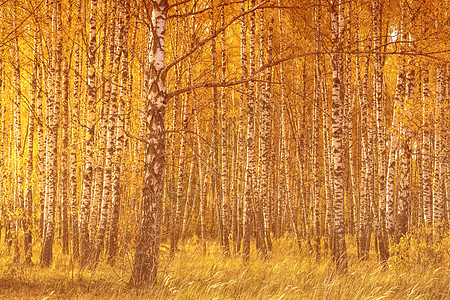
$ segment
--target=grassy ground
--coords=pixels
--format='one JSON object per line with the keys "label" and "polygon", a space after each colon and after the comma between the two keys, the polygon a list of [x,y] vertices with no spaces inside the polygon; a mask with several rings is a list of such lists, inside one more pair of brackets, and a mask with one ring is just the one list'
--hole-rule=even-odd
{"label": "grassy ground", "polygon": [[193,242],[183,246],[173,259],[169,259],[166,248],[162,247],[160,270],[157,285],[140,290],[130,289],[127,285],[130,273],[130,256],[122,255],[121,261],[114,267],[101,263],[96,270],[80,270],[70,262],[70,258],[57,252],[53,266],[49,268],[42,268],[38,266],[27,267],[22,265],[14,265],[4,249],[0,249],[0,299],[179,299],[450,299],[450,266],[447,252],[436,262],[417,261],[411,257],[405,258],[395,257],[390,260],[388,269],[382,269],[376,261],[374,252],[369,261],[361,262],[357,260],[354,246],[349,241],[349,272],[345,274],[335,274],[332,261],[327,259],[317,262],[306,248],[300,254],[293,239],[284,238],[275,242],[273,255],[265,261],[253,256],[250,263],[244,265],[240,257],[223,258],[217,244],[210,244],[206,255],[202,254],[201,247]]}

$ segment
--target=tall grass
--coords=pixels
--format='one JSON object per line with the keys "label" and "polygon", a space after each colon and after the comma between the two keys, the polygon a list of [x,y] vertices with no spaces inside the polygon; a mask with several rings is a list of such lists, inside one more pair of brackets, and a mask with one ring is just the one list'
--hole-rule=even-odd
{"label": "tall grass", "polygon": [[266,261],[254,255],[248,264],[244,264],[240,256],[222,257],[218,244],[211,242],[208,246],[207,254],[203,254],[201,246],[192,241],[181,247],[174,258],[170,258],[169,252],[166,247],[161,247],[161,260],[157,284],[140,290],[130,289],[127,284],[130,273],[131,257],[124,254],[114,268],[102,262],[96,269],[80,269],[70,261],[70,257],[57,252],[54,264],[49,268],[33,266],[14,265],[4,248],[0,249],[0,298],[65,299],[255,299],[450,299],[450,267],[448,253],[435,264],[406,263],[408,258],[393,257],[389,262],[389,268],[383,268],[376,262],[376,253],[371,253],[371,259],[364,262],[357,261],[354,244],[349,240],[349,270],[347,274],[336,274],[332,259],[316,260],[307,247],[299,251],[293,239],[285,237],[274,242],[274,252]]}

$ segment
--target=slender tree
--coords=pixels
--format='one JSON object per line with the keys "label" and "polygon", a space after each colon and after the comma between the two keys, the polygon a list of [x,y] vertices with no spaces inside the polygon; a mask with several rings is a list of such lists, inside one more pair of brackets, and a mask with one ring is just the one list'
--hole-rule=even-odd
{"label": "slender tree", "polygon": [[[314,181],[312,185],[312,195],[314,206],[313,210],[314,246],[314,250],[316,254],[316,258],[320,259],[320,242],[321,238],[320,223],[320,200],[319,193],[320,189],[319,184],[319,115],[319,100],[321,95],[321,91],[319,75],[320,69],[319,71],[320,62],[318,53],[315,57],[314,82],[314,91],[313,114],[313,127],[312,142],[313,146],[312,151],[312,171],[314,175]],[[315,50],[320,52],[320,44],[319,40],[320,36],[319,19],[319,8],[314,6],[314,32]]]}
{"label": "slender tree", "polygon": [[78,211],[78,199],[77,190],[78,186],[77,177],[77,166],[79,147],[78,143],[80,118],[79,114],[80,110],[81,86],[81,53],[79,37],[79,31],[81,20],[82,9],[81,0],[78,3],[78,10],[75,28],[74,62],[73,100],[70,118],[71,130],[71,137],[72,143],[70,149],[70,168],[69,172],[70,188],[71,222],[72,244],[72,255],[74,259],[78,259],[80,254],[79,249],[79,234]]}
{"label": "slender tree", "polygon": [[25,216],[23,224],[24,236],[24,244],[25,262],[31,265],[32,249],[33,213],[33,188],[32,184],[33,164],[33,148],[34,142],[35,120],[35,106],[38,90],[38,82],[37,84],[39,74],[38,55],[38,37],[36,33],[34,38],[33,67],[30,92],[30,108],[28,125],[27,156],[25,183],[26,190],[24,207],[25,209]]}
{"label": "slender tree", "polygon": [[[403,62],[399,66],[397,77],[397,81],[394,99],[394,105],[391,129],[391,134],[388,167],[386,180],[386,224],[389,236],[393,241],[395,237],[394,201],[394,182],[396,159],[396,154],[399,148],[399,144],[400,118],[401,117],[400,112],[403,106],[405,90],[405,75]],[[424,98],[425,96],[425,88],[424,90]]]}
{"label": "slender tree", "polygon": [[109,55],[111,76],[108,80],[110,80],[111,88],[111,93],[109,99],[106,99],[109,103],[105,106],[110,108],[107,115],[107,130],[105,168],[104,172],[102,200],[101,215],[98,230],[98,234],[96,238],[95,245],[94,261],[97,262],[103,250],[108,227],[108,219],[110,216],[111,205],[112,201],[113,179],[112,175],[113,171],[114,158],[116,147],[116,138],[117,130],[116,130],[118,106],[117,93],[118,95],[118,73],[114,71],[119,68],[120,54],[117,49],[116,37],[119,29],[116,25],[117,19],[116,21],[115,13],[117,6],[116,2],[113,2],[113,9],[110,26],[110,39],[109,43],[110,51]]}
{"label": "slender tree", "polygon": [[423,211],[425,220],[425,224],[432,225],[432,195],[431,193],[432,189],[430,172],[431,174],[431,126],[430,121],[431,113],[429,112],[428,105],[430,105],[429,74],[428,65],[425,65],[423,72],[423,108],[422,123],[424,128],[422,136],[422,163],[421,167],[422,175],[423,207]]}
{"label": "slender tree", "polygon": [[374,59],[374,75],[376,111],[376,120],[377,140],[378,146],[377,151],[378,171],[377,182],[379,205],[379,211],[378,230],[377,234],[378,238],[380,256],[380,260],[385,264],[389,256],[389,246],[386,228],[386,206],[385,197],[386,193],[385,184],[386,180],[385,167],[386,153],[385,134],[383,118],[384,114],[383,105],[382,83],[383,77],[382,70],[380,49],[381,45],[381,4],[379,0],[372,0],[373,48],[375,52]]}
{"label": "slender tree", "polygon": [[41,253],[41,265],[48,266],[52,263],[53,257],[53,245],[55,233],[55,218],[57,190],[58,150],[58,138],[59,120],[61,93],[61,72],[62,50],[61,30],[60,26],[61,10],[61,0],[56,0],[54,4],[52,19],[52,42],[53,48],[52,63],[50,75],[53,78],[51,87],[55,92],[49,92],[48,102],[48,106],[50,126],[48,136],[48,149],[47,164],[49,164],[48,185],[48,208],[45,223],[45,233]]}
{"label": "slender tree", "polygon": [[[445,175],[443,172],[443,148],[444,150],[443,141],[444,137],[440,126],[435,128],[435,145],[434,149],[435,153],[434,176],[433,189],[434,194],[433,197],[433,224],[436,226],[442,226],[444,218],[444,190],[443,179]],[[445,69],[443,65],[438,65],[436,72],[436,102],[435,121],[438,125],[442,124],[443,116],[442,109],[445,96],[445,85],[444,81],[445,73]]]}
{"label": "slender tree", "polygon": [[[229,199],[229,179],[228,156],[227,158],[228,151],[228,147],[226,133],[227,126],[226,111],[227,111],[226,104],[226,94],[225,87],[222,87],[220,97],[221,128],[220,132],[221,148],[221,193],[222,191],[221,200],[222,198],[221,205],[222,217],[220,221],[222,224],[222,252],[226,255],[230,254],[228,233],[229,231],[227,222],[229,211],[228,213]],[[221,79],[224,83],[226,79],[226,31],[223,29],[221,36]],[[222,6],[221,13],[221,26],[223,27],[225,23],[225,6]]]}
{"label": "slender tree", "polygon": [[87,60],[87,65],[88,71],[86,84],[87,96],[87,105],[88,109],[87,120],[87,125],[88,133],[86,144],[86,156],[83,177],[82,197],[80,211],[80,262],[83,266],[87,264],[90,256],[91,246],[90,248],[89,225],[89,219],[90,205],[92,193],[93,177],[94,138],[96,125],[95,118],[96,104],[95,106],[97,92],[96,83],[96,70],[95,66],[96,62],[95,56],[97,47],[96,38],[97,28],[96,24],[97,16],[97,0],[91,0],[91,7],[89,21],[89,46]]}
{"label": "slender tree", "polygon": [[128,47],[129,17],[129,1],[119,1],[119,22],[120,26],[119,37],[119,51],[122,61],[121,75],[120,92],[118,102],[118,108],[117,123],[115,128],[117,137],[116,146],[116,155],[114,163],[113,176],[112,204],[111,219],[109,232],[110,234],[109,238],[108,259],[111,264],[115,260],[118,250],[119,221],[120,211],[123,195],[122,177],[123,171],[123,160],[125,144],[125,112],[126,100],[131,102],[131,91],[129,65],[128,54],[129,52]]}
{"label": "slender tree", "polygon": [[[253,10],[250,14],[250,51],[249,55],[250,63],[250,70],[249,75],[251,79],[248,84],[247,99],[247,135],[246,139],[247,149],[247,162],[246,169],[245,192],[243,224],[243,257],[244,261],[248,261],[250,258],[250,244],[251,226],[250,219],[253,209],[253,189],[255,185],[255,177],[254,128],[254,113],[255,91],[255,84],[253,77],[255,74],[255,13]],[[251,0],[251,7],[255,7],[255,0]]]}
{"label": "slender tree", "polygon": [[[15,263],[19,262],[20,257],[19,240],[19,230],[21,225],[22,211],[24,198],[23,195],[23,178],[21,158],[22,154],[22,144],[21,121],[21,85],[20,60],[19,51],[20,51],[18,38],[16,35],[13,40],[13,46],[11,50],[11,56],[13,59],[13,87],[15,96],[12,104],[13,118],[14,154],[15,159],[14,162],[14,201],[11,213],[13,214],[12,221],[13,219],[11,231],[14,247],[14,261]],[[17,23],[18,9],[17,1],[14,1],[13,27],[15,27]]]}

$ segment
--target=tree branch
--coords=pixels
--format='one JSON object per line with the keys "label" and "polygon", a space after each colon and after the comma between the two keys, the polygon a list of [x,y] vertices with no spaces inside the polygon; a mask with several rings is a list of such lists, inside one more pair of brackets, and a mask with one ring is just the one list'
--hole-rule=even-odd
{"label": "tree branch", "polygon": [[[329,54],[336,53],[336,51],[314,51],[312,52],[308,52],[296,54],[293,54],[264,65],[257,70],[255,72],[254,76],[240,79],[239,80],[223,82],[204,82],[188,86],[184,88],[176,90],[166,94],[165,100],[166,102],[172,98],[181,94],[200,88],[223,87],[229,87],[256,80],[256,75],[262,72],[268,68],[278,65],[286,61],[303,57],[308,56],[322,54]],[[450,52],[450,50],[443,51],[424,53],[409,51],[399,51],[377,52],[386,55],[397,55],[418,56],[422,56],[441,61],[448,62],[448,60],[440,58],[433,56],[433,54],[440,54]],[[362,50],[360,51],[339,51],[338,53],[348,54],[352,55],[369,54],[373,54],[376,52],[372,50]]]}
{"label": "tree branch", "polygon": [[254,7],[246,11],[239,14],[231,19],[231,20],[221,27],[211,35],[208,37],[198,42],[197,43],[194,47],[184,54],[178,58],[169,63],[162,71],[160,76],[163,78],[167,77],[166,76],[168,71],[174,66],[180,62],[184,60],[190,56],[208,42],[212,40],[218,36],[219,34],[236,21],[241,17],[258,9],[267,2],[269,1],[267,0],[262,2]]}

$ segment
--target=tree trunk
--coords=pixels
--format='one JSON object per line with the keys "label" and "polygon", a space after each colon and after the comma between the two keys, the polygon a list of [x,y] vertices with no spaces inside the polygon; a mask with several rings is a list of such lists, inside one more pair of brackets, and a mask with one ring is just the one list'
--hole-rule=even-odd
{"label": "tree trunk", "polygon": [[[319,59],[319,55],[317,54],[314,61],[314,91],[313,110],[312,141],[313,146],[312,151],[313,152],[312,159],[313,184],[312,185],[312,197],[314,205],[313,212],[313,221],[314,239],[313,246],[315,253],[316,259],[320,260],[320,243],[321,239],[320,218],[320,200],[319,158],[319,107],[321,92],[319,73],[320,72],[319,68],[320,64]],[[320,30],[319,7],[314,7],[314,38],[316,51],[320,51],[320,45],[319,38]]]}
{"label": "tree trunk", "polygon": [[202,248],[204,255],[206,252],[206,242],[205,221],[206,205],[207,187],[206,185],[207,173],[209,165],[207,162],[206,167],[206,171],[207,172],[203,173],[202,160],[205,154],[203,150],[200,138],[199,112],[199,103],[197,102],[194,106],[195,128],[197,148],[198,153],[197,157],[198,161],[198,178],[200,205],[199,209],[200,229],[200,236]]}
{"label": "tree trunk", "polygon": [[394,99],[394,104],[391,131],[391,139],[390,143],[388,167],[386,181],[386,225],[389,236],[391,240],[395,240],[395,230],[394,207],[394,183],[396,159],[395,159],[398,148],[398,138],[400,130],[400,117],[399,112],[403,107],[405,88],[405,77],[403,61],[402,61],[399,67],[397,78],[397,82]]}
{"label": "tree trunk", "polygon": [[153,8],[151,16],[149,66],[149,84],[147,94],[146,117],[146,157],[144,167],[144,177],[142,205],[142,216],[141,216],[131,279],[133,285],[141,286],[147,282],[155,282],[157,273],[160,237],[160,215],[163,191],[165,163],[165,131],[164,126],[165,104],[165,79],[160,73],[164,68],[164,38],[168,4],[167,0],[155,0],[153,4]]}
{"label": "tree trunk", "polygon": [[422,175],[423,209],[425,220],[425,225],[432,225],[432,196],[431,175],[430,177],[431,169],[431,128],[432,124],[430,122],[432,116],[429,107],[430,103],[429,74],[428,65],[426,65],[423,71],[423,97],[422,124],[424,129],[422,136],[422,163],[421,167]]}
{"label": "tree trunk", "polygon": [[192,192],[194,184],[195,169],[195,165],[196,165],[194,160],[192,160],[190,167],[186,194],[185,199],[185,208],[183,216],[182,224],[181,229],[181,242],[184,243],[189,228],[193,213],[196,208],[197,201],[196,200],[197,197],[193,196],[193,192]]}
{"label": "tree trunk", "polygon": [[[269,176],[271,172],[270,156],[271,156],[270,152],[271,146],[270,135],[272,120],[272,97],[271,92],[272,68],[268,67],[266,74],[266,82],[264,90],[262,106],[263,111],[262,120],[261,136],[262,142],[262,152],[261,156],[263,167],[261,171],[262,172],[261,185],[261,191],[260,196],[263,202],[264,232],[265,240],[268,252],[272,252],[272,243],[270,233],[270,208],[271,200],[270,202]],[[273,47],[273,34],[274,18],[272,14],[270,14],[269,19],[268,45],[267,50],[268,57],[267,62],[268,64],[272,63]]]}
{"label": "tree trunk", "polygon": [[[243,232],[243,261],[249,261],[250,257],[250,249],[251,227],[250,219],[252,214],[253,198],[253,190],[255,178],[255,149],[254,140],[255,136],[254,129],[254,119],[255,87],[255,82],[253,78],[255,74],[255,13],[253,10],[250,14],[250,71],[249,75],[251,79],[248,84],[247,99],[247,159],[246,174],[244,212],[244,217],[243,221],[244,225]],[[255,0],[251,0],[251,7],[255,7]],[[257,227],[263,224],[257,224],[256,227]]]}
{"label": "tree trunk", "polygon": [[185,175],[186,159],[186,146],[185,133],[187,129],[188,123],[187,109],[188,101],[187,95],[183,96],[183,101],[181,111],[181,130],[182,134],[181,134],[179,154],[178,167],[178,171],[176,193],[176,202],[171,204],[175,206],[174,213],[175,213],[172,217],[172,231],[170,248],[171,252],[171,255],[174,255],[175,251],[178,251],[178,241],[180,236],[181,224],[181,217],[183,202],[184,179]]}
{"label": "tree trunk", "polygon": [[69,136],[69,87],[69,68],[67,59],[63,58],[62,83],[62,117],[61,122],[62,128],[61,132],[62,138],[62,146],[61,153],[62,151],[61,162],[61,178],[62,218],[62,246],[64,255],[69,253],[69,217],[68,213],[69,207]]}
{"label": "tree trunk", "polygon": [[[255,179],[256,187],[254,191],[254,207],[256,243],[257,249],[262,256],[263,257],[267,257],[267,247],[265,239],[264,222],[264,215],[263,213],[265,204],[264,201],[266,197],[261,193],[265,192],[268,180],[267,173],[268,154],[264,154],[265,149],[264,148],[267,143],[264,139],[270,139],[269,129],[266,123],[268,117],[266,104],[268,103],[268,99],[266,99],[265,83],[259,84],[260,90],[259,96],[255,89],[255,130],[255,149],[258,148],[257,158],[254,160],[258,162],[258,167],[255,166]],[[262,67],[264,63],[264,47],[261,45],[265,45],[264,36],[264,14],[262,10],[260,13],[260,22],[259,31],[260,35],[259,62],[260,67]],[[262,74],[257,77],[262,81],[264,77]],[[256,138],[259,130],[259,140]],[[265,187],[261,187],[264,183]]]}
{"label": "tree trunk", "polygon": [[[397,240],[407,232],[409,227],[408,217],[410,212],[410,176],[411,154],[412,151],[411,146],[411,140],[412,136],[411,129],[405,126],[402,130],[404,138],[402,144],[400,183],[400,191],[398,209],[398,233]],[[407,72],[405,90],[406,96],[405,105],[412,105],[415,99],[414,95],[415,85],[415,68],[414,63],[415,59],[411,58],[408,64],[409,71]],[[408,109],[404,108],[405,113],[404,117],[409,118],[413,117]]]}
{"label": "tree trunk", "polygon": [[[79,31],[81,20],[81,16],[82,12],[81,7],[81,1],[78,2],[78,11],[75,34],[74,65],[73,101],[71,113],[71,141],[78,141],[79,137],[79,126],[81,119],[79,114],[80,110],[81,90],[81,63],[79,39]],[[79,148],[77,142],[73,142],[70,151],[70,172],[69,176],[70,184],[71,219],[72,241],[72,255],[75,260],[79,258],[80,253],[79,244],[78,211],[78,205],[77,190],[78,186],[77,181],[77,161]]]}
{"label": "tree trunk", "polygon": [[[39,79],[39,97],[37,97],[37,101],[36,105],[38,125],[37,135],[38,151],[38,174],[39,196],[39,210],[40,214],[39,223],[39,236],[43,238],[44,228],[44,209],[45,199],[46,177],[45,157],[46,147],[44,139],[44,133],[45,121],[43,109],[43,96],[44,94],[42,90],[43,88],[42,73]],[[38,35],[39,42],[38,43],[38,55],[41,59],[43,55],[42,46],[42,40],[40,35]]]}
{"label": "tree trunk", "polygon": [[[448,225],[450,221],[450,159],[445,159],[443,163],[445,168],[443,171],[445,175],[443,179],[444,181],[445,194],[444,211],[445,215],[444,216],[444,220]],[[446,90],[447,95],[445,99],[444,106],[441,111],[443,112],[450,107],[450,64],[447,62],[446,69],[446,83],[447,81]],[[450,157],[450,122],[448,118],[444,122],[443,128],[445,128],[443,135],[446,136],[445,145],[446,145],[444,154],[446,158]]]}
{"label": "tree trunk", "polygon": [[110,84],[110,96],[105,99],[107,102],[105,106],[110,109],[106,111],[107,119],[105,120],[107,128],[106,147],[106,154],[103,183],[102,203],[100,220],[98,228],[98,233],[96,237],[95,245],[94,262],[97,263],[103,250],[108,227],[108,218],[110,214],[112,200],[113,180],[113,170],[116,141],[116,130],[118,106],[117,96],[118,84],[118,70],[120,59],[120,53],[117,53],[116,36],[117,36],[116,15],[117,6],[114,2],[111,15],[110,36],[110,49],[109,54],[110,66],[108,80]]}
{"label": "tree trunk", "polygon": [[435,114],[435,156],[434,177],[433,192],[434,190],[433,215],[433,224],[437,227],[442,226],[444,214],[444,190],[443,179],[445,175],[442,171],[443,163],[443,157],[444,143],[443,145],[444,136],[442,132],[443,127],[441,125],[445,119],[442,107],[444,103],[445,95],[445,83],[444,85],[445,71],[444,66],[438,65],[436,73],[436,100],[435,105],[436,109]]}
{"label": "tree trunk", "polygon": [[53,244],[55,232],[55,216],[57,189],[58,149],[59,108],[61,96],[61,71],[62,47],[60,22],[61,14],[61,3],[59,0],[54,3],[54,9],[52,21],[53,34],[52,39],[53,50],[51,71],[50,75],[53,79],[51,88],[54,88],[54,92],[49,92],[48,106],[50,125],[49,123],[48,153],[47,164],[49,165],[48,184],[48,208],[45,228],[45,234],[42,246],[41,259],[42,266],[48,266],[52,263],[53,257]]}
{"label": "tree trunk", "polygon": [[363,80],[362,97],[360,98],[361,114],[362,160],[362,171],[361,194],[359,229],[360,236],[359,243],[361,249],[359,258],[366,261],[369,257],[369,249],[370,241],[369,226],[370,204],[369,186],[370,172],[369,149],[369,132],[368,128],[369,124],[368,117],[368,88],[369,66],[370,58],[366,55],[366,63]]}
{"label": "tree trunk", "polygon": [[33,188],[32,184],[33,162],[33,149],[35,121],[34,118],[35,102],[39,92],[37,84],[37,79],[40,74],[39,70],[38,43],[38,37],[37,33],[34,39],[33,62],[33,68],[30,89],[30,101],[29,103],[30,107],[28,127],[27,156],[25,183],[26,190],[24,207],[25,209],[25,216],[23,225],[24,235],[24,244],[25,264],[31,264],[32,252],[32,242],[33,220]]}
{"label": "tree trunk", "polygon": [[[226,103],[225,88],[221,87],[221,94],[220,108],[221,116],[221,129],[220,133],[221,147],[221,193],[222,191],[221,199],[222,199],[221,203],[222,217],[220,221],[222,224],[222,252],[226,257],[230,254],[228,233],[229,231],[227,219],[228,219],[229,191],[228,187],[229,185],[229,173],[227,157],[228,149],[227,145],[226,132],[227,127],[226,120]],[[223,30],[221,36],[221,64],[222,82],[226,82],[226,57],[225,30]],[[224,16],[225,7],[223,5],[221,12],[221,26],[224,26],[225,21]]]}
{"label": "tree trunk", "polygon": [[386,191],[385,184],[386,180],[385,169],[386,152],[385,137],[383,118],[383,105],[382,82],[381,55],[379,52],[381,51],[380,47],[381,41],[380,33],[381,29],[380,25],[381,13],[381,5],[379,0],[372,0],[373,45],[375,53],[374,58],[374,71],[376,111],[377,136],[378,148],[376,148],[378,156],[377,158],[378,164],[378,179],[377,183],[379,204],[378,241],[379,243],[380,259],[384,265],[389,257],[389,246],[386,228]]}
{"label": "tree trunk", "polygon": [[[22,213],[24,200],[23,193],[23,173],[22,171],[23,167],[21,162],[22,152],[21,116],[20,108],[21,106],[21,82],[19,48],[18,38],[16,35],[13,40],[13,44],[11,56],[14,61],[12,65],[13,69],[13,88],[15,95],[13,102],[13,132],[15,148],[14,157],[17,157],[14,161],[14,201],[13,206],[14,212],[13,213],[11,230],[14,247],[14,262],[18,263],[20,258],[19,241],[19,229],[21,225],[23,212]],[[13,28],[15,28],[17,21],[17,2],[14,0],[14,5]]]}
{"label": "tree trunk", "polygon": [[[332,98],[332,140],[334,171],[334,209],[335,217],[334,221],[335,239],[336,246],[335,251],[335,255],[338,271],[347,272],[347,253],[345,239],[344,216],[344,185],[343,146],[342,142],[343,130],[343,109],[341,85],[341,79],[339,76],[339,66],[343,57],[341,53],[334,52],[332,55],[333,79]],[[338,15],[338,5],[332,3],[331,10],[333,44],[337,46],[336,50],[340,52],[342,45],[342,38],[339,33]]]}
{"label": "tree trunk", "polygon": [[[238,152],[239,160],[238,162],[239,166],[239,185],[238,206],[237,210],[238,216],[238,235],[236,238],[237,243],[236,252],[240,252],[241,241],[243,238],[243,220],[245,201],[245,193],[246,149],[246,145],[245,116],[244,104],[246,91],[248,90],[248,83],[244,83],[240,85],[240,97],[238,129],[239,133],[239,148]],[[240,19],[241,34],[240,39],[240,70],[241,78],[247,78],[247,27],[246,16],[242,15]],[[241,13],[245,13],[245,7],[246,1],[241,1]]]}
{"label": "tree trunk", "polygon": [[125,101],[125,97],[129,102],[131,97],[130,91],[131,87],[129,83],[131,79],[129,71],[128,52],[128,45],[127,45],[129,26],[129,2],[119,1],[119,20],[120,24],[119,43],[119,52],[122,58],[121,80],[116,129],[117,140],[116,143],[116,155],[114,163],[113,175],[112,206],[110,228],[109,230],[110,236],[109,235],[108,260],[111,264],[114,262],[118,252],[119,219],[121,204],[123,196],[122,183],[122,174],[123,156],[128,152],[124,151],[125,141],[124,131],[125,127],[125,117],[124,113],[126,104]]}
{"label": "tree trunk", "polygon": [[95,124],[96,102],[97,89],[96,84],[96,79],[95,56],[97,47],[96,38],[97,26],[96,28],[97,8],[97,0],[91,0],[91,9],[89,25],[89,48],[87,60],[88,76],[86,83],[88,112],[86,125],[88,130],[87,135],[86,148],[85,152],[86,158],[83,175],[82,200],[80,210],[80,262],[83,267],[89,262],[91,248],[90,244],[89,229],[89,217],[93,182],[94,146]]}

